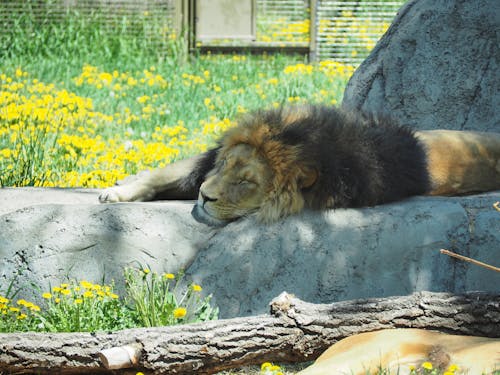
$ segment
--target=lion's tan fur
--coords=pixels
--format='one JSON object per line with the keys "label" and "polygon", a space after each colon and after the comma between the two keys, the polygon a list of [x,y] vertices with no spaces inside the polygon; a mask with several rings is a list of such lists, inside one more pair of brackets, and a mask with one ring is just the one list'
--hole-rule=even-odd
{"label": "lion's tan fur", "polygon": [[[310,133],[316,136],[308,139],[308,132],[315,132],[315,127],[330,118],[319,120],[316,117],[321,110],[315,112],[313,107],[283,108],[278,117],[267,117],[257,113],[241,126],[229,129],[221,139],[220,148],[213,154],[217,164],[228,158],[230,162],[226,168],[204,169],[199,184],[183,190],[184,182],[204,159],[203,154],[139,176],[133,182],[108,189],[99,196],[102,202],[150,200],[162,193],[162,199],[194,199],[199,190],[198,204],[201,215],[208,213],[215,221],[225,222],[255,213],[262,222],[271,222],[302,211],[305,206],[320,209],[378,204],[426,192],[431,195],[455,195],[500,189],[500,134],[446,130],[416,131],[416,135],[426,153],[422,151],[422,167],[410,170],[408,165],[418,157],[398,159],[400,154],[391,152],[392,165],[398,165],[399,180],[388,183],[393,190],[384,189],[388,174],[373,172],[378,169],[368,162],[385,158],[379,156],[370,158],[370,151],[356,155],[345,151],[369,142],[369,140],[358,140],[354,145],[343,129],[352,125],[350,113],[337,114],[341,124],[322,133]],[[349,176],[345,173],[337,179],[324,166],[329,163],[334,166],[338,157],[343,166],[337,170],[353,171]],[[283,133],[293,129],[303,119],[308,126],[300,128],[302,133],[295,133],[293,141],[283,141]],[[253,196],[247,187],[234,187],[239,180],[249,180],[248,175],[253,175]],[[323,148],[322,156],[326,160],[317,160],[318,156],[311,152],[304,154],[303,150]],[[386,191],[393,191],[395,187],[409,190],[394,197],[384,195]],[[337,130],[338,138],[328,138],[328,142],[337,142],[335,147],[320,142]],[[419,176],[419,170],[423,176],[402,183],[407,176]],[[429,177],[431,186],[421,181]],[[412,187],[423,185],[413,192]],[[238,190],[246,193],[238,196]],[[385,146],[390,153],[393,148]],[[315,200],[324,191],[324,196]],[[351,163],[353,158],[359,161]],[[330,192],[330,186],[336,187]],[[403,153],[407,148],[398,151]],[[354,201],[354,205],[346,197]]]}
{"label": "lion's tan fur", "polygon": [[496,369],[500,369],[500,339],[495,339],[480,337],[453,335],[419,329],[390,329],[360,334],[342,340],[332,346],[317,359],[316,363],[300,373],[300,375],[328,375],[335,374],[364,375],[368,373],[375,373],[380,367],[389,369],[391,373],[408,374],[411,366],[418,366],[427,361],[431,362],[435,368],[439,367],[442,371],[452,364],[458,365],[464,373],[473,374],[489,374]]}
{"label": "lion's tan fur", "polygon": [[286,145],[269,139],[272,134],[272,128],[263,123],[258,125],[228,130],[225,137],[218,158],[223,159],[227,156],[230,150],[239,145],[248,145],[259,155],[262,161],[271,172],[269,181],[265,181],[266,188],[258,214],[262,221],[271,222],[288,215],[300,212],[304,206],[304,199],[299,189],[311,183],[315,171],[309,168],[299,157],[299,151],[297,146]]}
{"label": "lion's tan fur", "polygon": [[424,143],[428,157],[428,167],[432,185],[431,195],[454,195],[498,189],[500,185],[500,134],[494,133],[468,132],[443,130],[417,132],[417,137]]}

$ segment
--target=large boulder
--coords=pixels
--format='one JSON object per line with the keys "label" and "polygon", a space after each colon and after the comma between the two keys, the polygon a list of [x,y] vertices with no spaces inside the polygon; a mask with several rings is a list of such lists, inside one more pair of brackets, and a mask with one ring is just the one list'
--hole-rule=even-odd
{"label": "large boulder", "polygon": [[[418,197],[396,203],[370,208],[327,211],[323,213],[306,212],[271,225],[261,225],[250,218],[232,223],[221,229],[213,229],[196,222],[190,215],[192,202],[166,202],[97,204],[98,190],[21,188],[17,189],[0,189],[0,286],[15,280],[15,287],[35,284],[43,288],[62,282],[69,276],[95,282],[116,280],[118,290],[123,290],[122,270],[124,266],[142,264],[158,271],[177,272],[184,268],[188,278],[202,285],[205,293],[213,293],[224,318],[265,312],[269,301],[285,290],[304,300],[319,303],[363,297],[403,295],[422,290],[459,292],[467,290],[482,290],[500,292],[498,276],[495,272],[439,254],[440,248],[446,248],[498,266],[498,250],[500,246],[500,214],[491,205],[500,199],[500,192],[458,198]],[[22,296],[28,298],[37,297],[23,292]]]}
{"label": "large boulder", "polygon": [[446,1],[424,0],[410,0],[400,10],[393,23],[369,56],[354,73],[345,90],[343,102],[343,107],[371,112],[388,114],[417,129],[462,129],[492,131],[500,131],[500,38],[500,0],[452,0]]}

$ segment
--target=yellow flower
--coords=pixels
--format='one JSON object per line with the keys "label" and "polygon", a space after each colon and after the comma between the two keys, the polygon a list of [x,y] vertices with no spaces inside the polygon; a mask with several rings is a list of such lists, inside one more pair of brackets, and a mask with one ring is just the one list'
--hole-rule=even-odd
{"label": "yellow flower", "polygon": [[454,364],[452,364],[448,367],[447,371],[449,372],[453,372],[452,373],[460,369],[458,365]]}
{"label": "yellow flower", "polygon": [[433,367],[432,363],[428,362],[423,362],[425,363],[422,363],[421,367],[428,370],[432,370],[433,368]]}
{"label": "yellow flower", "polygon": [[93,284],[85,280],[81,280],[83,281],[80,281],[80,284],[83,288],[88,289],[92,289],[93,285]]}
{"label": "yellow flower", "polygon": [[44,299],[50,299],[52,298],[52,294],[47,292],[48,293],[43,293],[42,296]]}
{"label": "yellow flower", "polygon": [[162,275],[164,276],[163,277],[166,279],[175,279],[175,275],[170,273],[166,273]]}
{"label": "yellow flower", "polygon": [[94,296],[93,292],[89,290],[85,292],[84,291],[83,296],[85,298],[93,298]]}
{"label": "yellow flower", "polygon": [[261,366],[261,370],[265,370],[271,367],[273,365],[269,362],[264,362]]}
{"label": "yellow flower", "polygon": [[79,298],[74,300],[74,304],[82,304],[83,302],[83,300]]}
{"label": "yellow flower", "polygon": [[146,268],[145,268],[142,270],[145,275],[146,273],[146,275],[150,273],[150,270]]}
{"label": "yellow flower", "polygon": [[186,315],[187,311],[185,308],[181,307],[177,308],[173,311],[173,313],[174,317],[178,319],[182,318]]}
{"label": "yellow flower", "polygon": [[17,317],[18,320],[26,319],[27,317],[27,315],[25,314],[19,314]]}
{"label": "yellow flower", "polygon": [[202,291],[202,287],[200,285],[194,284],[192,286],[192,290],[195,292],[200,292]]}

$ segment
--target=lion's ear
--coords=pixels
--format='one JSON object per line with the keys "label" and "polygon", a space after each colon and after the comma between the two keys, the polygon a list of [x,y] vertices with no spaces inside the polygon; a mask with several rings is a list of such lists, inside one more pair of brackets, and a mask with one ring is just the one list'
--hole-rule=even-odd
{"label": "lion's ear", "polygon": [[319,173],[318,172],[315,168],[305,167],[303,169],[302,167],[302,172],[298,180],[298,185],[300,189],[305,189],[309,188],[317,181]]}

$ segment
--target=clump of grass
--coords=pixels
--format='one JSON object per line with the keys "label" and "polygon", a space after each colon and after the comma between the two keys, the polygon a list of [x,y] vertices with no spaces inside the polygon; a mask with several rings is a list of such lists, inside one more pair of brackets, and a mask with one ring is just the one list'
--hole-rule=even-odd
{"label": "clump of grass", "polygon": [[217,319],[219,309],[210,305],[211,296],[201,298],[202,287],[194,283],[185,289],[181,285],[183,274],[176,275],[167,273],[160,275],[147,269],[136,269],[130,268],[125,270],[125,295],[121,297],[115,293],[113,284],[107,285],[95,284],[85,280],[71,280],[42,293],[45,303],[41,306],[23,299],[14,300],[0,294],[0,332],[32,331],[49,332],[78,332],[111,331],[129,328],[159,326],[190,323]]}
{"label": "clump of grass", "polygon": [[35,318],[40,321],[38,327],[41,331],[58,332],[82,332],[104,330],[116,330],[131,327],[135,325],[130,312],[130,307],[126,306],[113,291],[113,285],[105,285],[95,284],[83,280],[79,282],[73,281],[52,288],[51,292],[46,292],[41,295],[47,302],[45,307],[37,312]]}
{"label": "clump of grass", "polygon": [[176,275],[169,273],[159,274],[151,271],[147,268],[141,269],[125,269],[125,275],[127,295],[134,308],[134,320],[139,322],[141,326],[148,327],[170,325],[181,323],[193,323],[217,319],[219,309],[210,305],[211,295],[201,299],[200,294],[202,290],[202,286],[192,283],[183,293],[178,289],[183,277],[183,272]]}

